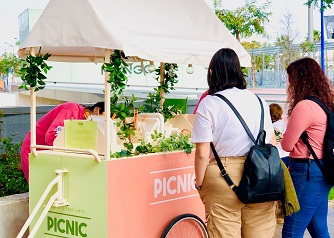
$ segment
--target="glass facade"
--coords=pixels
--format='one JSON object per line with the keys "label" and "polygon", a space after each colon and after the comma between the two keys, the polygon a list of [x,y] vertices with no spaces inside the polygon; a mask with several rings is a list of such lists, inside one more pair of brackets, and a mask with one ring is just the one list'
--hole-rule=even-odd
{"label": "glass facade", "polygon": [[20,14],[18,18],[19,26],[19,36],[20,44],[22,45],[24,41],[27,37],[29,33],[40,16],[43,10],[41,9],[26,9],[25,11]]}

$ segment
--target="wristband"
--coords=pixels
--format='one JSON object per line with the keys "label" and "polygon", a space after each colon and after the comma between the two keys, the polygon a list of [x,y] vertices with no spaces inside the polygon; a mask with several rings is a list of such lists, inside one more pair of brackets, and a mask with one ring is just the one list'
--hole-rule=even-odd
{"label": "wristband", "polygon": [[199,190],[197,191],[201,190],[202,186],[203,185],[198,186],[197,187],[195,183],[195,186],[196,190]]}
{"label": "wristband", "polygon": [[196,178],[194,181],[196,190],[199,190],[197,191],[201,190],[202,186],[202,185],[197,186],[196,183]]}

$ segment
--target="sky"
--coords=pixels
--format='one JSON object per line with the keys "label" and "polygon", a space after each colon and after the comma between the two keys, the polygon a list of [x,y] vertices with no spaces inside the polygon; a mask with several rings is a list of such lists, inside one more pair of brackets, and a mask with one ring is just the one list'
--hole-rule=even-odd
{"label": "sky", "polygon": [[[270,35],[269,39],[264,39],[257,37],[252,38],[249,40],[257,40],[263,42],[274,42],[277,36],[281,35],[282,29],[282,24],[279,22],[284,19],[284,15],[288,12],[292,13],[294,23],[291,27],[299,32],[298,42],[301,42],[307,36],[308,26],[307,22],[308,16],[308,11],[307,7],[303,5],[307,0],[272,0],[271,6],[269,9],[273,14],[270,19],[270,23],[266,24],[266,32]],[[44,9],[49,0],[0,0],[0,22],[1,26],[0,31],[0,52],[3,53],[5,48],[8,52],[14,48],[7,46],[10,45],[15,45],[16,40],[19,36],[18,29],[18,17],[25,9]],[[245,0],[221,0],[225,9],[233,10],[245,4]],[[320,30],[320,18],[319,9],[315,8],[313,13],[314,17],[314,29]],[[257,0],[257,5],[266,1],[264,0]],[[332,14],[326,11],[324,15],[334,15],[334,9]],[[212,0],[204,0],[208,2]],[[18,50],[15,47],[15,52]]]}
{"label": "sky", "polygon": [[[252,37],[256,40],[263,42],[274,42],[277,37],[284,33],[283,26],[281,22],[289,12],[292,16],[292,22],[293,20],[292,28],[298,32],[298,36],[296,40],[296,43],[303,41],[308,34],[308,7],[303,4],[307,1],[305,0],[271,0],[271,5],[268,11],[272,12],[272,16],[270,16],[270,22],[265,24],[265,29],[269,36],[269,39],[262,39],[258,37]],[[231,10],[233,10],[243,5],[246,2],[242,0],[221,0],[224,8]],[[313,27],[316,31],[320,29],[320,15],[319,8],[314,8],[313,13]],[[265,0],[257,0],[257,4],[258,6],[267,1]],[[326,14],[330,14],[330,11],[326,12]]]}

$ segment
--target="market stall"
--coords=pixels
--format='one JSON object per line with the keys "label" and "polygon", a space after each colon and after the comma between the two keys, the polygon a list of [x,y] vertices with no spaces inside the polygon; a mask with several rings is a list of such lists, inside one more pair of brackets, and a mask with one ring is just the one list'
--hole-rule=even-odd
{"label": "market stall", "polygon": [[[90,132],[95,139],[95,143],[79,148],[73,148],[74,140],[79,144],[85,144],[82,138],[75,137],[65,133],[63,146],[46,146],[36,145],[36,98],[33,86],[30,90],[31,98],[31,136],[29,210],[30,216],[22,231],[30,225],[30,237],[58,236],[66,237],[169,237],[164,229],[176,216],[180,224],[184,218],[177,216],[190,213],[184,226],[193,228],[194,237],[207,237],[202,222],[197,217],[204,219],[204,209],[194,185],[194,152],[187,154],[183,152],[162,153],[119,159],[110,159],[112,149],[112,118],[105,116],[105,126],[102,130],[92,121],[86,122]],[[110,55],[115,50],[123,50],[128,60],[141,62],[145,61],[170,62],[184,64],[198,64],[207,66],[213,54],[220,48],[227,47],[235,50],[244,66],[250,66],[250,56],[228,31],[203,1],[195,0],[174,0],[166,1],[144,0],[140,1],[96,0],[51,0],[19,51],[19,56],[23,57],[28,54],[51,54],[50,60],[76,62],[110,62]],[[108,82],[108,73],[105,71],[105,88],[106,116],[110,114],[110,86]],[[176,229],[173,224],[167,228]],[[187,130],[192,129],[189,123]]]}

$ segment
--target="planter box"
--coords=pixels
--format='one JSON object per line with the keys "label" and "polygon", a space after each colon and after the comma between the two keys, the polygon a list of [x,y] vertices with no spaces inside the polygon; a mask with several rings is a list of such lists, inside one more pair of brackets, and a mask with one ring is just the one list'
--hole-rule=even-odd
{"label": "planter box", "polygon": [[[24,223],[27,219],[29,214],[29,204],[28,199],[29,201],[28,193],[24,193],[22,194],[18,194],[9,196],[1,197],[0,198],[0,237],[5,238],[15,238],[18,234]],[[23,237],[27,237],[28,233],[27,231]]]}

